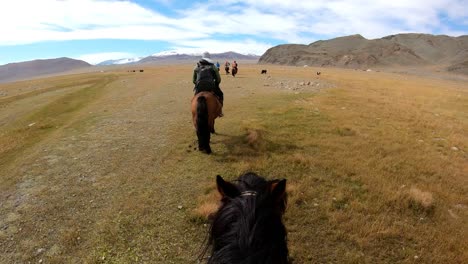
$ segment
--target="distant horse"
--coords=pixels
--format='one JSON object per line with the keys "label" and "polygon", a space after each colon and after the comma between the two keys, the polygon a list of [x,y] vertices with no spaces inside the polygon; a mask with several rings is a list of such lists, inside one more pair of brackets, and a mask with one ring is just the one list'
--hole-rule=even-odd
{"label": "distant horse", "polygon": [[261,74],[267,74],[267,70],[266,69],[262,69],[264,70],[261,70]]}
{"label": "distant horse", "polygon": [[237,75],[238,69],[237,67],[233,67],[232,70],[232,76],[235,77],[236,73]]}
{"label": "distant horse", "polygon": [[287,243],[287,233],[282,218],[286,208],[286,179],[268,181],[254,173],[250,172],[239,177],[234,183],[228,182],[218,175],[216,181],[218,190],[222,197],[220,207],[213,217],[207,246],[201,256],[203,258],[210,246],[211,252],[206,263],[211,264],[225,263],[234,264],[285,264],[289,263]]}
{"label": "distant horse", "polygon": [[320,72],[316,72],[317,75],[320,75],[322,73]]}
{"label": "distant horse", "polygon": [[215,133],[214,124],[216,119],[219,115],[221,111],[222,106],[220,102],[214,93],[206,91],[197,93],[193,98],[191,102],[192,120],[197,134],[199,150],[208,154],[212,152],[210,145],[210,141],[211,133]]}
{"label": "distant horse", "polygon": [[230,67],[229,66],[225,66],[225,71],[227,76],[230,72],[229,71]]}

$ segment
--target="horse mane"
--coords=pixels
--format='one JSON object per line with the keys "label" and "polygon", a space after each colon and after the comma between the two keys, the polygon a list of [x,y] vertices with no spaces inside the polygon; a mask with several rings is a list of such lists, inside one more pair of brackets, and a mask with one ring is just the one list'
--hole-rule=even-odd
{"label": "horse mane", "polygon": [[248,264],[260,264],[264,263],[275,264],[284,264],[288,263],[288,253],[286,237],[287,233],[284,225],[282,219],[286,204],[286,197],[282,195],[280,200],[276,200],[269,187],[280,181],[267,181],[254,173],[246,173],[237,180],[237,184],[229,183],[237,190],[231,189],[231,193],[223,196],[221,206],[213,218],[209,236],[208,245],[212,247],[211,255],[208,260],[209,264],[219,264],[224,263],[235,264],[239,263]]}

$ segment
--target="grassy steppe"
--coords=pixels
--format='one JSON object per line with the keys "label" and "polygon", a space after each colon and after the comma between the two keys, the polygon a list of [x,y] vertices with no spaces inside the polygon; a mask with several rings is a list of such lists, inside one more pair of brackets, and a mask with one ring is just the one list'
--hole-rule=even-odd
{"label": "grassy steppe", "polygon": [[[90,83],[84,83],[82,74],[70,85],[61,86],[62,94],[49,96],[51,101],[2,128],[0,168],[2,199],[0,223],[0,260],[6,263],[44,260],[54,263],[190,263],[196,258],[206,234],[206,208],[213,208],[215,193],[214,178],[217,173],[230,180],[251,169],[269,178],[288,178],[289,203],[285,218],[293,263],[463,263],[467,261],[468,173],[468,91],[465,83],[377,72],[325,69],[317,80],[314,69],[276,66],[268,66],[269,78],[258,74],[262,66],[248,65],[241,67],[237,78],[222,75],[226,100],[225,117],[217,120],[216,129],[219,134],[212,136],[214,155],[208,156],[197,152],[189,111],[191,65],[148,67],[143,74],[129,74],[125,71],[89,76]],[[320,82],[321,91],[298,85],[299,89],[284,89],[281,83]],[[14,103],[21,104],[28,96],[9,101],[3,109],[13,111]]]}

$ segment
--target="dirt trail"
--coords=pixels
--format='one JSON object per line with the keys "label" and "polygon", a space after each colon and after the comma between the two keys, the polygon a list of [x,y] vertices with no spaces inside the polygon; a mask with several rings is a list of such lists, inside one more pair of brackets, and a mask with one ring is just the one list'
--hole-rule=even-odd
{"label": "dirt trail", "polygon": [[[186,113],[186,102],[177,95],[174,90],[184,91],[182,87],[164,81],[161,75],[149,72],[146,79],[136,75],[123,76],[105,88],[104,95],[74,114],[64,127],[54,132],[20,157],[16,158],[13,171],[2,171],[2,174],[14,174],[19,181],[17,185],[6,190],[2,188],[2,201],[0,205],[0,241],[1,253],[0,262],[5,263],[29,261],[50,257],[69,262],[81,263],[83,254],[93,246],[87,244],[88,236],[96,235],[102,220],[108,221],[109,215],[119,212],[114,202],[126,199],[150,186],[157,189],[161,207],[169,206],[171,194],[164,192],[163,187],[170,189],[171,180],[157,185],[155,179],[159,172],[161,161],[168,149],[167,130],[170,126],[184,121]],[[66,244],[72,244],[77,252],[63,252],[71,247]],[[23,107],[31,102],[29,98],[23,102]],[[13,111],[21,107],[12,107]],[[148,77],[152,73],[154,78]]]}
{"label": "dirt trail", "polygon": [[[157,67],[146,69],[144,73],[128,73],[123,71],[117,74],[117,79],[106,85],[97,97],[70,115],[63,125],[47,135],[37,143],[23,150],[6,169],[0,172],[2,178],[14,178],[15,185],[1,187],[0,220],[0,263],[37,261],[46,259],[53,262],[81,263],[85,260],[93,262],[111,257],[115,260],[122,260],[134,255],[137,260],[170,263],[178,263],[192,260],[203,239],[192,230],[191,238],[187,240],[187,230],[195,228],[187,224],[187,214],[178,207],[193,204],[200,191],[197,180],[187,175],[172,175],[172,169],[165,164],[165,158],[173,147],[174,139],[170,131],[192,129],[189,108],[191,96],[191,66],[183,65],[175,67]],[[33,87],[44,87],[44,92],[38,90],[29,96],[25,96],[4,105],[0,117],[0,124],[9,125],[14,120],[25,116],[46,106],[46,102],[58,100],[62,97],[83,88],[77,76],[63,79],[69,84],[59,89],[49,88],[53,84],[61,85],[62,80],[58,78],[35,83]],[[223,75],[222,87],[228,99],[225,107],[227,115],[236,108],[235,101],[258,93],[296,91],[302,83],[258,77],[252,80],[241,73],[235,78]],[[138,237],[135,248],[145,248],[142,244],[147,243],[147,252],[125,252],[126,248]],[[125,224],[154,225],[136,234],[134,228],[127,228]],[[9,85],[10,95],[25,89],[20,85]],[[125,253],[114,252],[122,248]],[[19,126],[28,126],[20,122]]]}

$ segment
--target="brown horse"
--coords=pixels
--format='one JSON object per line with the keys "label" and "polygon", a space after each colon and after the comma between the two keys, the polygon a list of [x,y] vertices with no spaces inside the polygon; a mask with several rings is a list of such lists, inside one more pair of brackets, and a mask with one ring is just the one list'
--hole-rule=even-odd
{"label": "brown horse", "polygon": [[215,133],[214,124],[215,124],[215,120],[221,112],[222,105],[214,93],[206,91],[204,91],[197,94],[193,97],[191,102],[192,118],[194,126],[196,130],[198,141],[199,150],[208,154],[212,153],[211,152],[210,141],[211,133]]}
{"label": "brown horse", "polygon": [[232,71],[232,76],[235,77],[236,73],[237,75],[238,69],[237,67],[233,67],[231,73]]}

